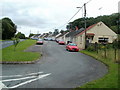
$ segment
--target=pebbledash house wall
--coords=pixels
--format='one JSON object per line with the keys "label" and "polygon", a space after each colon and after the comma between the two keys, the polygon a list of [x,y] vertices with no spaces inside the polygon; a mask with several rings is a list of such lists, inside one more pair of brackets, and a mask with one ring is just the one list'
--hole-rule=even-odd
{"label": "pebbledash house wall", "polygon": [[[108,38],[108,43],[112,43],[117,37],[117,34],[114,32],[107,26],[102,22],[97,23],[95,26],[94,26],[85,32],[88,33],[93,33],[94,35],[93,39],[91,43],[95,43],[95,42],[99,43],[98,40],[100,38]],[[76,40],[76,42],[75,42],[80,49],[84,49],[85,47],[85,33],[81,34],[79,34],[75,36]]]}
{"label": "pebbledash house wall", "polygon": [[76,36],[76,42],[75,42],[80,49],[84,49],[85,47],[85,33],[84,33],[81,35]]}
{"label": "pebbledash house wall", "polygon": [[97,42],[98,44],[98,38],[102,38],[100,37],[104,38],[108,38],[108,43],[112,43],[117,37],[117,34],[114,32],[107,26],[102,22],[98,22],[100,23],[97,23],[94,27],[87,31],[87,33],[94,33],[94,37],[91,43],[93,43]]}

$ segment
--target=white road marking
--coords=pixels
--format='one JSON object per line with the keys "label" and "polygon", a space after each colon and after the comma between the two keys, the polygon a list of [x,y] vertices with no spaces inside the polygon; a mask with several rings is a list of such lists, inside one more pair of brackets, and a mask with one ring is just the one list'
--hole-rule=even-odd
{"label": "white road marking", "polygon": [[18,77],[25,76],[38,74],[42,73],[44,72],[39,72],[35,73],[32,73],[24,75],[17,75],[5,76],[0,76],[0,77],[4,78],[5,77]]}
{"label": "white road marking", "polygon": [[7,88],[0,80],[0,90],[3,88]]}
{"label": "white road marking", "polygon": [[2,82],[14,81],[27,79],[34,78],[38,76],[30,76],[28,77],[21,78],[13,79],[2,80]]}
{"label": "white road marking", "polygon": [[38,78],[37,78],[30,80],[27,81],[14,86],[10,87],[7,88],[16,88],[25,84],[27,84],[37,80],[45,77],[50,75],[51,73],[48,74],[40,75],[39,74]]}

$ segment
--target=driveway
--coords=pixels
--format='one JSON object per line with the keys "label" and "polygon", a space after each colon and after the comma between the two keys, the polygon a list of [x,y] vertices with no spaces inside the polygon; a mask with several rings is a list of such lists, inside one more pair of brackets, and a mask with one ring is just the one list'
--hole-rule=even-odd
{"label": "driveway", "polygon": [[58,45],[56,42],[52,41],[45,41],[44,45],[35,45],[30,47],[25,51],[40,52],[43,54],[43,55],[41,59],[35,64],[24,64],[6,65],[2,65],[2,79],[4,80],[3,84],[7,87],[12,88],[74,88],[82,85],[88,82],[99,78],[105,75],[108,71],[106,66],[102,63],[89,56],[83,54],[78,52],[70,52],[66,51],[65,46],[66,45]]}

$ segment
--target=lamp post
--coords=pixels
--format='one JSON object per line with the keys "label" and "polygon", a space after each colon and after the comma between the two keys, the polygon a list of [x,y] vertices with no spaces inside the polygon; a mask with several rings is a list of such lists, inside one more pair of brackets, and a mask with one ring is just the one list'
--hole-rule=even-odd
{"label": "lamp post", "polygon": [[85,50],[86,48],[86,3],[84,3],[84,18],[85,30]]}
{"label": "lamp post", "polygon": [[[83,7],[84,5],[84,22],[85,34],[85,50],[86,48],[86,3],[84,3]],[[81,7],[76,7],[79,8],[83,8]]]}

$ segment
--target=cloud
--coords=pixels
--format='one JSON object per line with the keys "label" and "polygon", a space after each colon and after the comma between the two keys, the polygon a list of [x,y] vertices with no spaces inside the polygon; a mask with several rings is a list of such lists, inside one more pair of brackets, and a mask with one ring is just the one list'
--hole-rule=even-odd
{"label": "cloud", "polygon": [[[19,30],[20,30],[24,33],[28,34],[30,29],[36,32],[36,30],[41,30],[38,32],[41,32],[53,30],[53,28],[57,28],[63,25],[76,13],[78,9],[75,7],[81,6],[86,2],[90,0],[87,0],[51,0],[1,0],[0,7],[2,7],[2,16],[0,16],[0,18],[7,17],[11,18],[16,25],[17,25]],[[93,0],[88,4],[87,5],[87,16],[91,17],[92,16],[94,17],[100,15],[100,10],[98,10],[98,8],[103,7],[101,10],[101,14],[111,14],[112,12],[114,13],[117,7],[116,5],[118,4],[117,1],[115,3],[115,0]],[[72,21],[78,18],[82,17],[83,13],[81,10],[71,21]],[[66,26],[65,26],[61,28],[64,29],[65,29]],[[26,28],[29,28],[29,30],[24,29]],[[113,7],[112,8],[112,9],[109,8]],[[105,11],[106,10],[108,11]],[[23,28],[20,28],[21,27]]]}

